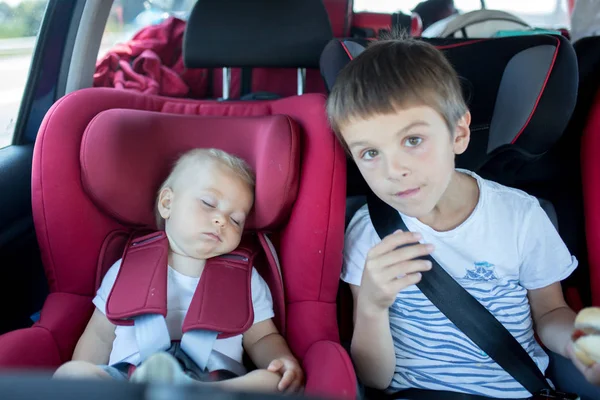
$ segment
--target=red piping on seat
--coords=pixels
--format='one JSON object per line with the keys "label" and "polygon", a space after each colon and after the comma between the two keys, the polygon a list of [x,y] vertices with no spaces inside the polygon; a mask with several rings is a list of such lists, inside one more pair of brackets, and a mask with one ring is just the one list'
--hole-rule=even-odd
{"label": "red piping on seat", "polygon": [[553,70],[558,53],[560,46],[560,40],[556,39],[557,43],[556,47],[552,61],[541,90],[537,98],[534,106],[527,120],[519,132],[516,136],[512,141],[511,144],[515,144],[515,143],[524,131],[532,118],[536,110],[540,100],[544,92],[548,82],[550,76]]}
{"label": "red piping on seat", "polygon": [[352,60],[354,59],[352,55],[348,49],[345,43],[341,41],[342,42],[340,42],[343,48],[348,56],[350,60]]}
{"label": "red piping on seat", "polygon": [[478,39],[480,40],[475,40],[464,42],[452,44],[445,45],[435,46],[437,49],[442,50],[459,47],[465,46],[485,41],[490,40],[488,39]]}

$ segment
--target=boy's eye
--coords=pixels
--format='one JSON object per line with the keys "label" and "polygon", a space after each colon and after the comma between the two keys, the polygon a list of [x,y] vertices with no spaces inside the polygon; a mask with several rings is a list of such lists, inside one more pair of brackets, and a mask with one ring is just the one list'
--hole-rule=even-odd
{"label": "boy's eye", "polygon": [[241,225],[240,221],[237,220],[233,218],[230,218],[233,223],[237,226],[241,226]]}
{"label": "boy's eye", "polygon": [[422,142],[422,138],[418,137],[410,137],[406,139],[405,144],[408,147],[415,147],[421,144]]}
{"label": "boy's eye", "polygon": [[379,152],[376,150],[371,149],[366,151],[362,154],[361,158],[365,160],[370,160],[378,156]]}

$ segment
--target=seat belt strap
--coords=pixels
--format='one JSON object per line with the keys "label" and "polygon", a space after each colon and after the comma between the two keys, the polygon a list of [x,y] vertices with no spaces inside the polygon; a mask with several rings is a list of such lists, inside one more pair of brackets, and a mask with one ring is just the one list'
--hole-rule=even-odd
{"label": "seat belt strap", "polygon": [[194,361],[201,371],[206,371],[213,348],[218,336],[218,332],[206,330],[196,329],[184,333],[181,340],[181,349]]}
{"label": "seat belt strap", "polygon": [[168,349],[171,345],[171,341],[165,318],[160,314],[145,314],[134,318],[134,324],[136,340],[140,356],[140,362],[144,361],[151,355],[159,351]]}
{"label": "seat belt strap", "polygon": [[[544,389],[551,389],[542,373],[533,360],[511,333],[482,305],[447,273],[433,257],[427,256],[420,259],[429,260],[432,264],[432,270],[422,273],[422,280],[416,285],[426,297],[460,330],[468,337],[527,390],[532,394],[537,393]],[[409,231],[398,212],[371,192],[368,195],[368,207],[371,220],[378,235],[382,239],[399,229]]]}
{"label": "seat belt strap", "polygon": [[[203,330],[192,330],[183,334],[180,344],[181,349],[198,367],[203,372],[208,372],[218,370],[225,370],[230,371],[239,376],[243,375],[247,372],[243,365],[229,357],[217,351],[212,351],[218,336],[218,332]],[[157,352],[168,350],[171,346],[171,341],[165,318],[159,314],[146,314],[135,318],[134,323],[136,339],[140,356],[140,362],[144,361],[151,355]]]}
{"label": "seat belt strap", "polygon": [[226,370],[231,372],[238,376],[244,376],[247,372],[246,368],[239,362],[218,351],[213,350],[209,358],[207,368],[209,372],[222,370]]}

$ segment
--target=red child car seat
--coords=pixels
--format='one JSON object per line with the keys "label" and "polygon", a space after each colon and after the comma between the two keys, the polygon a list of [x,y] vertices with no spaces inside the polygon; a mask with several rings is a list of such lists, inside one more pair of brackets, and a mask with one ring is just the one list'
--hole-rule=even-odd
{"label": "red child car seat", "polygon": [[[121,152],[136,151],[120,143],[121,137],[139,129],[135,118],[157,118],[133,112],[131,116],[109,111],[95,118],[89,125],[83,139],[81,158],[83,166],[83,185],[92,198],[105,210],[121,219],[130,220],[131,225],[152,228],[154,214],[137,203],[127,201],[127,192],[132,191],[144,199],[152,197],[156,193],[157,181],[165,178],[165,172],[159,163],[149,165],[150,159],[139,163],[146,166],[138,171],[129,167],[130,157],[115,158],[112,149],[120,146]],[[201,346],[199,340],[243,334],[252,323],[250,284],[251,267],[256,261],[257,242],[247,238],[235,252],[208,261],[184,322],[181,346],[202,368],[206,367],[212,344]],[[165,321],[166,302],[168,242],[163,232],[156,232],[139,238],[133,238],[126,248],[115,284],[108,298],[106,310],[107,316],[115,325],[142,324],[144,328],[136,335],[142,359],[157,351],[167,349],[171,343]],[[269,186],[257,187],[254,225],[249,225],[250,229],[261,231],[276,223],[285,213],[297,193],[299,156],[298,151],[298,133],[295,125],[283,116],[276,116],[267,121],[263,118],[245,122],[244,128],[237,122],[222,118],[217,121],[205,120],[203,130],[221,132],[218,147],[226,146],[227,142],[236,140],[253,142],[253,147],[282,166],[277,169],[257,163],[256,170],[261,176],[258,181],[269,182]],[[173,158],[171,151],[184,138],[196,136],[194,121],[170,115],[160,115],[161,128],[156,128],[154,133],[144,133],[139,139],[161,144],[161,150],[148,153],[150,157],[169,160]],[[278,327],[284,332],[285,309],[279,273],[274,263],[269,263],[274,269],[263,269],[263,275],[271,283],[273,295],[277,304]],[[241,138],[237,137],[240,128],[259,132],[260,141],[249,133]],[[143,339],[148,327],[154,334],[151,341]],[[241,375],[239,366],[234,369],[223,367]],[[174,143],[162,143],[164,135]],[[119,175],[119,180],[111,179],[112,174]],[[169,129],[177,130],[176,134],[169,135]],[[233,258],[237,255],[242,257],[242,262]],[[253,155],[244,155],[247,160]]]}
{"label": "red child car seat", "polygon": [[[77,91],[59,100],[47,114],[40,129],[35,148],[32,183],[32,196],[34,219],[50,290],[39,320],[33,327],[0,335],[0,366],[5,367],[55,367],[68,360],[93,310],[91,300],[106,270],[121,254],[131,232],[143,228],[155,229],[151,207],[157,186],[164,177],[177,154],[194,147],[218,147],[245,158],[257,172],[257,200],[248,228],[268,234],[279,257],[284,291],[277,287],[276,277],[264,276],[274,295],[277,316],[281,317],[285,306],[285,318],[280,325],[292,350],[301,361],[306,373],[306,393],[351,397],[356,395],[356,380],[350,359],[339,343],[335,301],[341,269],[345,199],[345,156],[329,128],[324,110],[325,95],[311,94],[270,101],[240,102],[193,101],[141,95],[113,89],[96,88]],[[316,68],[321,50],[328,38],[295,36],[286,42],[278,31],[264,23],[260,31],[269,31],[265,38],[278,37],[277,45],[269,47],[266,43],[244,42],[233,48],[215,44],[212,50],[221,49],[222,62],[215,54],[211,61],[213,67],[270,66],[274,67],[309,66]],[[289,176],[292,146],[280,142],[298,130],[300,159],[297,174]],[[186,55],[190,45],[205,47],[206,32],[198,32],[195,42],[186,32]],[[276,63],[281,48],[304,48],[303,52],[290,52],[283,66]],[[208,67],[196,51],[195,67]],[[264,171],[278,172],[280,180],[271,178]],[[227,24],[230,15],[213,15]],[[234,54],[243,60],[235,64],[228,54]],[[290,189],[294,179],[297,183],[297,191]],[[250,33],[242,27],[238,27],[244,36]],[[285,304],[276,300],[285,294]],[[265,0],[264,8],[273,3]]]}

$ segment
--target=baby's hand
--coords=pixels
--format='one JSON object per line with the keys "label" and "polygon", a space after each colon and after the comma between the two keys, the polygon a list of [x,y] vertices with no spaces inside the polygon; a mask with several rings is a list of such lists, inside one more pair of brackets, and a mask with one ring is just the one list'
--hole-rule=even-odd
{"label": "baby's hand", "polygon": [[267,368],[269,371],[279,373],[282,377],[278,385],[278,390],[284,392],[299,392],[302,387],[304,379],[304,374],[297,360],[292,357],[282,357],[272,361]]}

